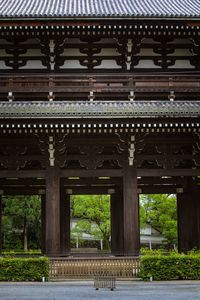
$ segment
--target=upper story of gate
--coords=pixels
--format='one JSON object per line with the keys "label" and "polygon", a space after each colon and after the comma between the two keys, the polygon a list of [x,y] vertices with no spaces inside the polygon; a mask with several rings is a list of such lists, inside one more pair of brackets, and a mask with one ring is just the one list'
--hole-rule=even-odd
{"label": "upper story of gate", "polygon": [[189,100],[196,100],[200,90],[200,0],[94,0],[0,0],[0,100],[11,99],[25,101],[28,95],[29,100],[99,100],[160,100],[164,99]]}

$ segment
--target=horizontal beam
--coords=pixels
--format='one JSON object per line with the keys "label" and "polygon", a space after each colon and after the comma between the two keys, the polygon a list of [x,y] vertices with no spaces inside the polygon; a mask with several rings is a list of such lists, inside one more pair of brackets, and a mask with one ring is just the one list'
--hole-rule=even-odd
{"label": "horizontal beam", "polygon": [[[117,193],[119,189],[104,187],[89,187],[85,186],[87,187],[82,187],[66,188],[64,189],[66,193],[73,195],[104,195],[112,193]],[[3,191],[3,195],[13,195],[11,196],[20,195],[39,195],[44,194],[46,190],[43,186],[40,190],[40,188],[32,187],[28,188],[18,187],[0,187],[0,190]],[[138,194],[176,194],[177,192],[177,187],[175,186],[165,186],[159,185],[161,186],[146,186],[144,187],[138,186]],[[187,188],[183,188],[183,192],[188,191],[200,191],[200,186],[193,186],[188,189]]]}
{"label": "horizontal beam", "polygon": [[173,177],[174,176],[181,176],[185,177],[186,176],[190,177],[196,176],[200,176],[200,169],[138,169],[137,172],[137,176],[140,177],[156,177],[169,176]]}
{"label": "horizontal beam", "polygon": [[[123,177],[123,169],[99,169],[95,170],[69,169],[60,169],[60,178],[74,177]],[[171,176],[169,177],[178,176],[183,176],[181,177],[190,176],[200,176],[200,169],[137,169],[137,177],[154,177]],[[0,170],[0,178],[41,178],[39,179],[45,178],[46,170]]]}
{"label": "horizontal beam", "polygon": [[[61,178],[61,185],[63,186],[67,186],[67,188],[69,188],[75,186],[87,185],[88,186],[94,185],[101,186],[107,186],[111,185],[116,186],[120,185],[122,183],[122,179],[119,177],[110,177],[106,178],[90,177],[81,178],[79,177],[75,178],[71,177],[71,179],[69,178]],[[156,177],[144,177],[142,178],[138,178],[138,185],[141,187],[145,187],[151,185],[151,186],[156,185],[183,185],[187,184],[187,178],[175,177],[168,177],[164,178]],[[12,187],[19,186],[17,187],[24,186],[31,186],[42,188],[45,186],[45,179],[43,178],[0,178],[0,186],[4,186],[4,187],[8,186]],[[200,179],[196,177],[195,180],[195,184],[200,183]]]}
{"label": "horizontal beam", "polygon": [[[127,117],[121,118],[113,116],[112,118],[108,117],[104,119],[101,117],[96,116],[95,118],[74,118],[76,117],[67,118],[61,117],[63,118],[56,118],[52,119],[47,116],[45,119],[43,116],[42,121],[43,125],[50,124],[48,125],[59,124],[57,125],[67,124],[71,125],[72,124],[125,124],[123,125],[130,124],[145,124],[143,123],[152,124],[165,124],[166,122],[171,124],[184,123],[195,123],[193,124],[199,123],[199,118],[195,117],[173,117],[175,118],[169,117],[164,118],[162,117],[150,117],[152,118],[145,117],[139,118],[134,117],[126,118]],[[41,123],[41,119],[39,118],[25,118],[12,117],[4,119],[3,118],[3,123],[6,124],[11,124],[11,125],[15,124],[40,125]]]}
{"label": "horizontal beam", "polygon": [[[14,188],[6,187],[7,188],[1,187],[2,192],[3,190],[3,195],[8,196],[15,196],[20,195],[24,196],[29,195],[29,196],[34,195],[40,195],[42,194],[40,190],[37,188],[24,188],[18,187]],[[45,189],[42,189],[44,192],[45,194]]]}
{"label": "horizontal beam", "polygon": [[47,172],[44,170],[0,170],[0,178],[45,178],[45,174]]}
{"label": "horizontal beam", "polygon": [[0,186],[18,186],[22,185],[23,186],[41,186],[45,185],[45,180],[44,178],[40,179],[42,178],[0,178]]}
{"label": "horizontal beam", "polygon": [[143,178],[138,178],[138,184],[146,186],[147,185],[161,185],[159,184],[166,185],[171,185],[176,184],[174,185],[180,184],[184,184],[185,182],[185,178],[177,177],[164,177],[166,178],[158,177],[141,177]]}
{"label": "horizontal beam", "polygon": [[90,170],[72,169],[66,169],[64,170],[60,170],[60,177],[121,177],[122,175],[122,169],[102,169]]}

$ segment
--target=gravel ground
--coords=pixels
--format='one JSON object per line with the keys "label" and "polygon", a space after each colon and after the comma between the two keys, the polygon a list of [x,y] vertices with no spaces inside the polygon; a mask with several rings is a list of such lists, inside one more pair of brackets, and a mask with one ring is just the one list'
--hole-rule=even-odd
{"label": "gravel ground", "polygon": [[71,281],[69,282],[61,282],[53,283],[55,282],[41,283],[0,283],[0,299],[7,300],[48,300],[80,300],[99,299],[132,300],[136,299],[139,300],[145,300],[149,299],[156,300],[181,300],[200,299],[200,281],[189,281],[167,282],[117,282],[116,285],[117,288],[113,291],[106,289],[95,290],[91,281],[83,282],[77,282]]}

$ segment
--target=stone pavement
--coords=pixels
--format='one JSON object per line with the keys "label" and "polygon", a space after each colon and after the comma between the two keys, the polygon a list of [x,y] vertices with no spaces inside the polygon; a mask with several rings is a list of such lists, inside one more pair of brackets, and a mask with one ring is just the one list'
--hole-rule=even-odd
{"label": "stone pavement", "polygon": [[0,300],[66,300],[87,300],[94,299],[100,300],[104,299],[115,300],[167,300],[183,300],[200,299],[200,281],[184,281],[162,282],[127,282],[117,281],[117,289],[113,291],[106,289],[101,289],[97,291],[94,289],[92,281],[70,281],[66,282],[59,282],[37,283],[0,283]]}

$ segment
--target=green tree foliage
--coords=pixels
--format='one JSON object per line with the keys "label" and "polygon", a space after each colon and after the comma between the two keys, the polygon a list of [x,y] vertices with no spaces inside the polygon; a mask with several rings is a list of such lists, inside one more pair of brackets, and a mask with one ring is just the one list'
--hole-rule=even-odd
{"label": "green tree foliage", "polygon": [[[40,197],[36,196],[17,196],[13,197],[3,197],[3,226],[4,248],[11,249],[21,248],[25,250],[28,248],[39,248],[41,239],[40,232],[41,222]],[[82,233],[87,233],[93,235],[97,238],[103,240],[104,249],[109,249],[110,231],[110,198],[106,195],[98,195],[92,196],[88,195],[72,196],[72,217],[80,219],[73,230],[81,239]],[[167,240],[170,245],[176,243],[177,237],[176,204],[176,198],[172,195],[142,195],[140,202],[140,224],[143,228],[145,224],[149,224],[163,235]]]}
{"label": "green tree foliage", "polygon": [[[84,232],[92,235],[103,240],[103,246],[105,250],[110,248],[109,244],[110,234],[110,200],[109,196],[105,195],[96,195],[92,196],[86,195],[81,195],[79,196],[73,196],[72,201],[72,217],[83,219],[78,221],[74,230],[74,232],[79,233]],[[96,226],[93,225],[96,224]]]}
{"label": "green tree foliage", "polygon": [[140,215],[141,227],[148,223],[155,229],[159,231],[167,240],[169,245],[176,243],[177,239],[177,222],[176,201],[176,197],[173,195],[168,195],[164,194],[160,195],[156,194],[150,195],[142,195],[140,201]]}
{"label": "green tree foliage", "polygon": [[[3,245],[6,246],[13,247],[8,243],[12,243],[13,236],[21,236],[22,247],[26,251],[28,248],[29,244],[35,240],[35,244],[33,247],[39,246],[40,236],[40,197],[36,196],[16,196],[14,197],[3,197],[3,204],[4,207],[3,212],[3,233],[6,238],[5,239],[5,244],[7,243],[9,245]],[[15,247],[19,247],[19,239],[17,244],[13,245]],[[10,242],[8,240],[10,236]]]}

